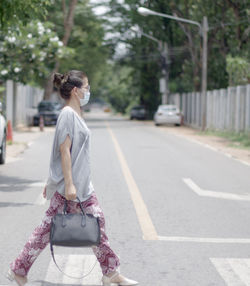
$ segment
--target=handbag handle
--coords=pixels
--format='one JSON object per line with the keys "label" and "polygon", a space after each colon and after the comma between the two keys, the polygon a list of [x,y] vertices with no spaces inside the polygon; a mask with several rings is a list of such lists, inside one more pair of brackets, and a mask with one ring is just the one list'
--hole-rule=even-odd
{"label": "handbag handle", "polygon": [[[80,200],[78,196],[76,197],[79,202],[81,210],[84,216],[86,216],[86,214],[84,210]],[[63,213],[66,214],[67,212],[67,199],[65,198],[64,206]]]}
{"label": "handbag handle", "polygon": [[[89,272],[89,273],[86,274],[80,277],[71,276],[62,271],[56,262],[54,255],[54,251],[53,246],[54,245],[50,244],[50,248],[52,257],[55,264],[59,271],[65,275],[66,276],[70,278],[77,279],[81,279],[89,275],[93,270],[98,260],[97,258],[92,268]],[[65,198],[64,207],[64,209],[63,212],[65,216],[67,212],[67,199]],[[83,216],[86,216],[86,214],[81,204],[81,202],[78,196],[77,198],[80,204],[80,206]]]}
{"label": "handbag handle", "polygon": [[84,278],[90,274],[92,272],[95,267],[96,264],[98,260],[97,258],[92,268],[88,273],[84,275],[79,277],[71,276],[62,271],[58,265],[56,261],[54,256],[54,252],[53,245],[50,244],[50,248],[52,257],[55,264],[57,268],[61,273],[70,278],[76,279],[80,279]]}

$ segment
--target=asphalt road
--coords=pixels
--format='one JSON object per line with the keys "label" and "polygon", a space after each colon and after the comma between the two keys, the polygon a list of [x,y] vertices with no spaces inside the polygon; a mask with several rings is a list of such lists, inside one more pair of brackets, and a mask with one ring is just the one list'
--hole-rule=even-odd
{"label": "asphalt road", "polygon": [[[120,269],[122,274],[140,282],[141,286],[239,286],[250,285],[250,230],[248,226],[250,214],[250,167],[203,146],[166,132],[163,127],[150,126],[142,121],[131,121],[101,113],[91,113],[86,116],[86,121],[92,133],[91,144],[91,156],[92,180],[96,193],[105,215],[107,232],[111,246],[121,259]],[[54,132],[44,132],[16,160],[0,166],[0,263],[1,267],[0,286],[9,284],[4,276],[9,264],[17,255],[33,230],[40,222],[49,203],[40,197],[48,174],[49,161]],[[32,285],[100,285],[101,272],[98,264],[89,276],[81,281],[66,278],[54,267],[48,246],[38,258],[29,272],[29,279]],[[91,250],[56,248],[58,262],[62,267],[74,275],[82,275],[82,269],[87,272],[95,262],[95,258]]]}

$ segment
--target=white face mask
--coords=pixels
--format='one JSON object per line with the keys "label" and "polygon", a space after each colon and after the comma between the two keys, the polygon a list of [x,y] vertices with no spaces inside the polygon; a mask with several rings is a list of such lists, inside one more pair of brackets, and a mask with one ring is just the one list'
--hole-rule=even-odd
{"label": "white face mask", "polygon": [[84,94],[84,98],[81,98],[77,95],[79,99],[80,103],[80,106],[83,106],[87,104],[89,100],[90,96],[90,91],[88,90],[86,91],[84,91],[83,96]]}

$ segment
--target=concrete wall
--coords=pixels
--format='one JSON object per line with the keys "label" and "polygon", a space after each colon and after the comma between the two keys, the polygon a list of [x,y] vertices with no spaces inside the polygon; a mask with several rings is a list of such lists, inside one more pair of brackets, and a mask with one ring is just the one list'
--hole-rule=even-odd
{"label": "concrete wall", "polygon": [[32,117],[37,111],[37,106],[39,102],[43,99],[43,90],[41,89],[18,83],[14,83],[13,81],[9,80],[5,83],[6,91],[5,89],[6,103],[6,117],[7,121],[11,119],[12,126],[14,129],[20,126],[26,126],[31,124]]}
{"label": "concrete wall", "polygon": [[[234,87],[229,87],[226,89],[207,91],[207,100],[206,121],[207,123],[206,128],[216,130],[240,132],[250,132],[250,84],[246,85]],[[192,93],[175,94],[171,94],[169,100],[169,104],[177,104],[184,114],[184,123],[195,128],[200,129],[202,125],[202,105],[201,94],[198,92],[190,92]]]}

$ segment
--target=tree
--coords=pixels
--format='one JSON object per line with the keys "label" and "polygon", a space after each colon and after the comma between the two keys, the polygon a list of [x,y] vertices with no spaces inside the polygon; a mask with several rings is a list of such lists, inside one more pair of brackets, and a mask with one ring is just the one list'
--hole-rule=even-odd
{"label": "tree", "polygon": [[45,79],[50,73],[49,65],[54,64],[55,59],[66,57],[73,53],[72,49],[65,48],[55,32],[51,30],[55,26],[51,23],[47,22],[43,23],[37,20],[31,22],[25,26],[16,27],[6,33],[0,33],[0,79],[4,81],[8,79],[23,83],[23,84],[32,83],[36,85],[42,85]]}
{"label": "tree", "polygon": [[[63,0],[61,2],[62,5],[63,15],[64,33],[62,40],[64,47],[66,47],[68,43],[70,35],[71,32],[74,24],[74,14],[75,10],[78,0],[70,0],[67,8],[66,2],[67,1]],[[45,87],[44,95],[44,99],[49,99],[51,94],[52,94],[53,88],[53,80],[52,82],[53,73],[58,72],[60,64],[59,58],[58,60],[57,58],[53,71],[48,80]]]}
{"label": "tree", "polygon": [[52,4],[52,0],[11,0],[13,1],[5,0],[1,0],[0,11],[0,30],[7,30],[21,25],[25,26],[27,24],[32,20],[42,17],[44,18],[47,14],[47,8]]}
{"label": "tree", "polygon": [[[140,0],[123,0],[124,4],[114,0],[109,2],[110,11],[108,17],[120,17],[122,21],[114,21],[110,23],[114,33],[118,31],[121,34],[115,39],[117,44],[122,41],[126,43],[128,51],[124,58],[132,54],[134,58],[130,61],[125,59],[122,65],[126,65],[134,70],[134,74],[141,75],[136,77],[140,82],[132,81],[131,86],[127,88],[132,89],[136,86],[140,86],[140,94],[141,102],[147,103],[150,108],[154,108],[152,101],[159,102],[159,96],[158,81],[161,73],[156,71],[159,58],[155,55],[158,53],[157,49],[157,45],[153,44],[151,40],[143,39],[136,41],[135,36],[131,37],[130,27],[136,24],[146,33],[151,35],[160,40],[168,43],[169,51],[169,84],[170,92],[186,92],[196,90],[200,90],[201,82],[201,63],[202,39],[196,26],[161,17],[151,16],[146,17],[142,16],[137,13],[137,8],[142,5]],[[226,67],[226,59],[230,53],[234,58],[239,56],[249,62],[249,56],[250,42],[246,40],[249,38],[250,31],[249,26],[249,12],[247,0],[225,1],[221,0],[217,1],[199,0],[159,0],[157,1],[145,1],[144,6],[157,12],[173,15],[192,20],[202,23],[203,16],[207,16],[209,24],[208,41],[208,89],[226,88],[228,84],[228,73]],[[149,81],[155,86],[147,86]],[[159,64],[157,69],[160,70]],[[144,63],[141,63],[143,58]]]}
{"label": "tree", "polygon": [[227,72],[229,75],[229,85],[232,86],[237,85],[246,84],[250,82],[250,64],[245,58],[237,57],[233,57],[230,55],[228,55],[226,59],[227,65],[226,70],[227,68]]}

